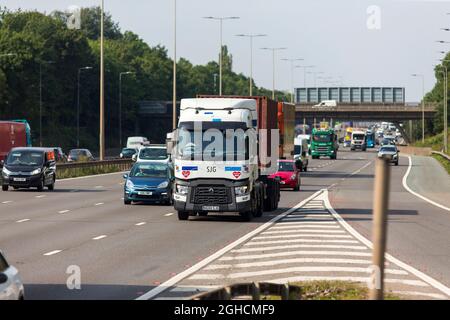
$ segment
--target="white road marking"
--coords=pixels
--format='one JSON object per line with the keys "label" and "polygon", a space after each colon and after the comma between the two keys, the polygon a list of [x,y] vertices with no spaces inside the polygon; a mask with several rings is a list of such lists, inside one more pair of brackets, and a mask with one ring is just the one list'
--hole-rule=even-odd
{"label": "white road marking", "polygon": [[121,175],[128,172],[129,171],[123,171],[121,172],[110,173],[104,174],[94,175],[79,177],[74,178],[58,179],[58,181],[63,182],[75,180],[86,179],[102,177],[107,176],[117,175]]}
{"label": "white road marking", "polygon": [[333,235],[313,234],[296,234],[295,235],[291,235],[271,236],[259,236],[254,238],[254,240],[276,239],[280,239],[299,238],[308,237],[327,238],[345,238],[350,239],[353,237],[349,235]]}
{"label": "white road marking", "polygon": [[447,299],[447,297],[443,295],[439,294],[428,293],[413,291],[392,291],[393,294],[401,295],[416,296],[420,296],[437,299]]}
{"label": "white road marking", "polygon": [[37,195],[39,196],[36,196],[34,197],[39,199],[40,198],[44,198],[47,196],[45,195]]}
{"label": "white road marking", "polygon": [[301,230],[285,230],[267,231],[262,233],[262,235],[275,234],[280,234],[297,233],[301,232],[302,233],[319,233],[323,234],[326,233],[330,234],[337,233],[341,234],[346,232],[342,230],[317,230],[303,229]]}
{"label": "white road marking", "polygon": [[[268,270],[245,272],[236,273],[232,273],[227,275],[223,274],[197,274],[190,277],[189,279],[196,280],[225,279],[234,279],[243,278],[272,275],[285,273],[302,272],[338,272],[361,273],[371,273],[371,270],[368,268],[357,267],[319,266],[310,266],[306,267],[293,267],[289,268]],[[408,273],[402,270],[389,269],[385,269],[385,274],[407,275]]]}
{"label": "white road marking", "polygon": [[322,229],[320,228],[327,229],[338,229],[341,227],[337,225],[325,225],[315,224],[317,225],[311,224],[304,224],[302,225],[293,225],[274,227],[273,227],[268,230],[282,230],[291,229],[296,230],[304,228],[315,228]]}
{"label": "white road marking", "polygon": [[222,264],[210,265],[203,269],[209,271],[225,269],[244,268],[263,267],[274,266],[282,264],[299,263],[318,263],[341,264],[355,264],[370,265],[372,260],[354,259],[343,259],[321,258],[295,258],[293,259],[288,259],[268,261],[253,262],[249,263],[233,264]]}
{"label": "white road marking", "polygon": [[2,204],[8,204],[14,202],[12,201],[3,201]]}
{"label": "white road marking", "polygon": [[30,219],[24,219],[16,221],[16,223],[21,223],[30,221]]}
{"label": "white road marking", "polygon": [[58,212],[60,214],[64,214],[70,212],[70,210],[62,210]]}
{"label": "white road marking", "polygon": [[106,235],[103,235],[99,236],[92,238],[92,240],[99,240],[103,239],[107,237]]}
{"label": "white road marking", "polygon": [[[276,283],[281,284],[290,282],[309,281],[342,281],[361,282],[365,282],[369,284],[370,278],[360,277],[350,277],[342,276],[344,277],[328,276],[300,276],[296,277],[292,277],[286,278],[281,279],[271,280],[272,283]],[[396,283],[400,284],[413,286],[428,287],[429,285],[423,281],[417,280],[392,279],[383,279],[387,283]]]}
{"label": "white road marking", "polygon": [[[386,252],[386,259],[409,272],[445,294],[450,297],[450,288],[439,282],[433,278],[394,257]],[[324,191],[320,196],[324,198],[324,202],[325,206],[342,226],[351,234],[357,239],[367,246],[371,249],[373,248],[372,243],[367,239],[360,234],[343,219],[332,206],[328,198],[328,191]]]}
{"label": "white road marking", "polygon": [[164,215],[165,217],[169,217],[174,215],[174,213],[169,213]]}
{"label": "white road marking", "polygon": [[44,256],[51,256],[59,253],[63,251],[61,250],[55,250],[44,254]]}
{"label": "white road marking", "polygon": [[231,250],[252,238],[256,235],[265,230],[269,228],[284,217],[290,214],[305,204],[309,201],[317,197],[322,191],[318,191],[292,208],[281,214],[275,217],[268,222],[247,234],[201,261],[188,269],[176,275],[157,287],[153,289],[141,296],[136,299],[139,300],[149,300],[156,296],[168,288],[173,286],[180,281],[188,277],[209,264],[213,261],[222,256]]}
{"label": "white road marking", "polygon": [[95,206],[99,206],[104,205],[104,203],[96,203]]}
{"label": "white road marking", "polygon": [[181,293],[186,292],[205,292],[216,289],[220,288],[220,286],[209,285],[189,286],[180,285],[175,287],[171,290],[169,291],[174,293],[177,292]]}
{"label": "white road marking", "polygon": [[359,244],[359,242],[355,240],[338,240],[306,239],[287,239],[287,240],[265,241],[253,241],[253,240],[243,245],[246,246],[255,246],[266,245],[276,244],[297,243],[340,243],[355,244]]}
{"label": "white road marking", "polygon": [[315,251],[303,250],[301,251],[293,251],[276,253],[266,254],[247,255],[233,256],[229,256],[223,257],[218,260],[223,261],[230,261],[243,260],[260,259],[264,259],[282,257],[300,255],[315,255],[338,256],[348,256],[367,257],[371,257],[371,252],[360,252],[338,251]]}
{"label": "white road marking", "polygon": [[321,245],[301,244],[298,244],[294,245],[288,245],[278,246],[266,247],[266,246],[258,248],[246,248],[233,250],[230,252],[235,253],[257,252],[261,251],[265,252],[273,250],[295,249],[304,248],[317,248],[338,249],[361,250],[367,250],[367,248],[363,246],[356,246],[334,245]]}
{"label": "white road marking", "polygon": [[134,225],[138,226],[141,226],[146,225],[146,222],[141,222]]}
{"label": "white road marking", "polygon": [[291,226],[298,225],[306,225],[310,224],[319,225],[338,225],[338,224],[335,220],[331,221],[305,221],[299,220],[301,221],[281,221],[276,224],[282,226],[287,225]]}
{"label": "white road marking", "polygon": [[434,201],[426,197],[421,195],[418,193],[414,191],[408,186],[407,181],[408,178],[412,168],[412,160],[411,156],[408,156],[409,161],[409,165],[406,173],[404,177],[403,178],[402,183],[404,187],[408,192],[433,205],[449,212],[450,212],[450,208],[449,208]]}
{"label": "white road marking", "polygon": [[332,218],[318,217],[289,217],[291,218],[286,217],[281,221],[290,222],[297,221],[295,222],[304,221],[310,221],[319,222],[323,221],[324,222],[329,222],[336,221]]}

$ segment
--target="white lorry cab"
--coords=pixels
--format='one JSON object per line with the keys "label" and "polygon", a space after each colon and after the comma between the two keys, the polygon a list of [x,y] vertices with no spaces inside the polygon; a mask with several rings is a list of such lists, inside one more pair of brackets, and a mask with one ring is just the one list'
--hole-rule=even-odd
{"label": "white lorry cab", "polygon": [[366,132],[364,131],[357,130],[352,132],[351,141],[351,151],[356,151],[354,150],[359,149],[362,151],[366,151],[367,147],[366,138]]}
{"label": "white lorry cab", "polygon": [[313,106],[313,108],[333,108],[337,107],[337,101],[335,100],[325,100]]}
{"label": "white lorry cab", "polygon": [[139,149],[144,146],[149,146],[150,144],[149,140],[145,137],[129,137],[127,140],[127,148],[132,148]]}
{"label": "white lorry cab", "polygon": [[[173,136],[174,140],[172,154],[175,177],[174,206],[177,211],[179,220],[188,220],[190,216],[200,215],[205,216],[210,212],[237,212],[246,220],[261,216],[264,210],[269,211],[275,210],[278,205],[279,197],[279,181],[270,179],[268,175],[262,176],[260,172],[257,150],[263,147],[257,132],[258,115],[257,110],[257,101],[253,99],[216,97],[212,98],[182,99],[178,128]],[[271,201],[276,200],[276,205],[267,208],[265,199]]]}

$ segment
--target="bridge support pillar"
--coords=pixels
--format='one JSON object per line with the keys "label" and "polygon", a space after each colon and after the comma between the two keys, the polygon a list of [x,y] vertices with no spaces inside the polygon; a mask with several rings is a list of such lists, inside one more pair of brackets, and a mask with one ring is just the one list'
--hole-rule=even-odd
{"label": "bridge support pillar", "polygon": [[303,133],[305,136],[306,132],[306,119],[304,116],[303,121]]}

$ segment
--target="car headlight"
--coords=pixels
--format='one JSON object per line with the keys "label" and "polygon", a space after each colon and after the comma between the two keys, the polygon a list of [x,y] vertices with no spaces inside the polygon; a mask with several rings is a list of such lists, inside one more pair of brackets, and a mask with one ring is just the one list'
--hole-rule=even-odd
{"label": "car headlight", "polygon": [[239,187],[235,187],[235,192],[236,196],[240,196],[244,195],[248,193],[248,186],[241,186]]}
{"label": "car headlight", "polygon": [[164,189],[168,187],[169,183],[170,182],[166,181],[161,183],[156,187],[159,189]]}
{"label": "car headlight", "polygon": [[38,168],[36,169],[29,174],[33,175],[37,175],[41,173],[42,172],[41,168]]}
{"label": "car headlight", "polygon": [[11,174],[11,170],[10,172],[7,168],[4,167],[2,171],[3,175],[7,177]]}
{"label": "car headlight", "polygon": [[131,189],[135,188],[134,187],[134,185],[132,181],[131,180],[127,180],[126,184],[126,188]]}
{"label": "car headlight", "polygon": [[176,188],[177,193],[183,195],[187,195],[188,193],[189,187],[187,186],[177,185]]}

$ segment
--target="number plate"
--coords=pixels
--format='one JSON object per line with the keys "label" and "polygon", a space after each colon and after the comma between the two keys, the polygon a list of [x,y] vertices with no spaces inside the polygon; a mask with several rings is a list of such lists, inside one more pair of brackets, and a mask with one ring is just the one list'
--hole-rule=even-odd
{"label": "number plate", "polygon": [[202,206],[202,210],[205,211],[219,211],[220,209],[220,207],[218,206]]}
{"label": "number plate", "polygon": [[140,191],[139,193],[138,191],[138,195],[145,196],[152,196],[153,194],[153,192],[144,191]]}
{"label": "number plate", "polygon": [[26,182],[26,178],[14,178],[13,181],[18,182]]}

